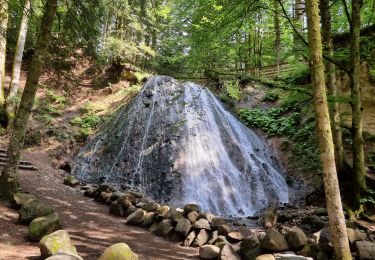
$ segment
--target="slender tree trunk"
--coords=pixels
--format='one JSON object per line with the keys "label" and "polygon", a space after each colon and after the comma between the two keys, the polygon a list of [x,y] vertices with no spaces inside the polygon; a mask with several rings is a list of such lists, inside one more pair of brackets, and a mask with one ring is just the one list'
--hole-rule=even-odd
{"label": "slender tree trunk", "polygon": [[279,9],[279,5],[278,0],[274,0],[273,2],[274,6],[274,16],[275,36],[275,56],[277,68],[277,77],[281,76],[280,75],[280,63],[281,43],[281,37],[280,22]]}
{"label": "slender tree trunk", "polygon": [[312,74],[312,78],[314,89],[314,102],[316,118],[316,123],[317,135],[319,142],[320,155],[323,172],[323,178],[325,190],[330,229],[331,233],[332,241],[337,259],[343,260],[352,259],[350,251],[346,228],[345,218],[343,212],[335,163],[334,148],[330,124],[324,72],[324,66],[322,54],[322,47],[320,31],[320,22],[318,6],[318,0],[306,0],[306,7],[308,22],[308,34],[310,53],[310,58]]}
{"label": "slender tree trunk", "polygon": [[4,168],[0,177],[0,194],[5,198],[11,197],[13,193],[17,191],[18,187],[18,181],[17,168],[19,164],[20,153],[23,146],[26,129],[34,102],[36,93],[38,88],[39,80],[43,67],[45,58],[47,54],[54,19],[57,7],[57,0],[48,0],[45,7],[39,35],[36,45],[36,49],[31,62],[25,87],[20,104],[15,119],[9,147],[7,152],[8,160]]}
{"label": "slender tree trunk", "polygon": [[[334,64],[326,60],[326,74],[328,93],[331,96],[335,99],[329,106],[330,110],[330,114],[333,137],[333,140],[335,148],[335,159],[337,171],[339,172],[343,169],[344,157],[344,150],[343,145],[341,127],[340,129],[341,122],[341,118],[340,113],[339,104],[336,99],[338,93],[336,81],[336,69]],[[333,58],[333,45],[331,23],[331,14],[329,8],[329,0],[320,0],[320,11],[322,19],[322,34],[324,50],[326,56],[332,58]]]}
{"label": "slender tree trunk", "polygon": [[13,64],[11,81],[8,96],[6,100],[6,106],[8,121],[8,126],[11,127],[14,119],[16,107],[17,105],[16,98],[19,86],[21,71],[22,60],[25,43],[28,29],[28,25],[29,17],[31,9],[31,0],[25,0],[22,19],[15,53]]}
{"label": "slender tree trunk", "polygon": [[362,134],[362,108],[361,99],[360,76],[361,65],[360,60],[360,33],[361,17],[360,13],[363,4],[363,0],[352,0],[351,37],[351,62],[352,66],[351,83],[351,89],[352,121],[353,157],[354,182],[355,202],[355,208],[360,209],[360,203],[359,201],[363,193],[366,189],[364,150],[364,142]]}
{"label": "slender tree trunk", "polygon": [[[295,27],[298,32],[298,33],[302,35],[303,29],[303,18],[304,8],[304,4],[302,0],[295,0],[294,5],[294,17]],[[298,51],[301,51],[302,45],[301,40],[295,31],[293,36],[294,40],[294,49]]]}
{"label": "slender tree trunk", "polygon": [[6,66],[5,68],[6,56],[6,40],[7,34],[8,16],[9,18],[8,9],[8,0],[0,0],[0,123],[5,124],[6,120],[5,99],[5,94],[4,92],[5,86]]}

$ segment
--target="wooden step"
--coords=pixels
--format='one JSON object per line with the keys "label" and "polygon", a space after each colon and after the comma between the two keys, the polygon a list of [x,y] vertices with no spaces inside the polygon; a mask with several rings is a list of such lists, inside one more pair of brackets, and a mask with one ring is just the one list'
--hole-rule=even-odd
{"label": "wooden step", "polygon": [[[21,160],[20,163],[22,165],[27,165],[31,166],[32,164],[30,162],[24,161]],[[5,156],[4,158],[1,154],[0,156],[0,162],[6,162],[7,161],[7,157]]]}
{"label": "wooden step", "polygon": [[[29,165],[22,165],[20,164],[18,168],[21,170],[35,171],[39,171],[38,170],[36,167]],[[7,164],[4,162],[0,162],[0,167],[3,167]]]}
{"label": "wooden step", "polygon": [[[23,170],[34,171],[38,171],[38,169],[29,162],[28,161],[20,160],[20,163],[18,169]],[[4,167],[6,165],[7,159],[7,150],[5,149],[0,149],[0,167]]]}

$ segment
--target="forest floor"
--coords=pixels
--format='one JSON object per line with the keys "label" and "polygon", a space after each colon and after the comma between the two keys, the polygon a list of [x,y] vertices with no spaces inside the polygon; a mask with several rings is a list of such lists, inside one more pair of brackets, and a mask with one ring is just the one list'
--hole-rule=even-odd
{"label": "forest floor", "polygon": [[[84,197],[80,190],[63,185],[64,173],[51,167],[51,160],[46,151],[41,150],[30,152],[25,152],[22,157],[38,168],[39,172],[20,171],[20,177],[22,190],[30,193],[53,206],[55,210],[59,215],[64,229],[68,231],[80,256],[87,260],[97,259],[108,246],[119,242],[127,243],[141,259],[175,259],[199,259],[197,249],[182,247],[178,244],[153,235],[146,229],[126,225],[126,219],[108,215],[108,206],[100,204],[88,198]],[[10,208],[4,203],[0,202],[0,260],[39,259],[40,254],[38,244],[27,241],[27,226],[17,224],[18,212]]]}

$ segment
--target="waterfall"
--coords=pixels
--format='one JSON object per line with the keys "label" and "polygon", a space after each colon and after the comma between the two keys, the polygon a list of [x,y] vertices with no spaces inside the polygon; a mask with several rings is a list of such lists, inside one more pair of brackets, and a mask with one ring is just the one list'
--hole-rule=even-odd
{"label": "waterfall", "polygon": [[270,205],[275,206],[288,202],[288,188],[277,162],[264,140],[234,117],[209,90],[193,83],[180,83],[170,77],[152,77],[130,105],[120,110],[111,123],[83,148],[76,159],[76,175],[83,181],[95,183],[109,183],[124,189],[136,189],[161,202],[173,204],[179,206],[189,203],[197,203],[205,210],[222,216],[252,216]]}

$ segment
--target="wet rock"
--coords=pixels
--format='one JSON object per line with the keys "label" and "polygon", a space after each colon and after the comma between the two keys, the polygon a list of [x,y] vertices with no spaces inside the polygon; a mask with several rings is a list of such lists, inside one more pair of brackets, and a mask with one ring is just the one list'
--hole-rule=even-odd
{"label": "wet rock", "polygon": [[145,211],[142,209],[137,209],[136,211],[127,217],[127,224],[134,225],[139,225],[143,223],[145,219]]}
{"label": "wet rock", "polygon": [[130,248],[127,244],[123,243],[119,243],[108,247],[100,257],[99,260],[115,260],[113,259],[120,260],[137,260],[139,259],[137,255]]}
{"label": "wet rock", "polygon": [[194,211],[198,213],[200,212],[200,207],[196,204],[188,204],[186,205],[185,205],[183,209],[185,214],[189,214],[190,212]]}
{"label": "wet rock", "polygon": [[213,245],[206,245],[199,248],[199,257],[202,259],[215,259],[219,256],[220,252],[220,248],[217,247]]}
{"label": "wet rock", "polygon": [[375,243],[373,243],[369,241],[358,241],[355,243],[356,247],[356,251],[360,260],[371,260],[375,259]]}
{"label": "wet rock", "polygon": [[196,239],[194,241],[192,246],[194,247],[198,247],[202,246],[207,243],[209,238],[209,234],[205,229],[201,229],[196,237]]}
{"label": "wet rock", "polygon": [[294,226],[287,232],[286,236],[289,247],[294,250],[299,250],[301,249],[307,244],[308,240],[308,239],[305,234],[301,229],[296,226]]}
{"label": "wet rock", "polygon": [[257,257],[256,256],[256,260],[275,260],[275,257],[271,254],[263,254],[265,255],[261,255]]}
{"label": "wet rock", "polygon": [[186,239],[184,240],[183,245],[184,246],[188,247],[189,246],[192,244],[196,237],[196,235],[195,231],[191,231],[193,232],[190,232]]}
{"label": "wet rock", "polygon": [[61,253],[54,255],[47,258],[44,260],[83,260],[80,256],[76,255],[66,254],[59,254]]}
{"label": "wet rock", "polygon": [[153,223],[149,230],[152,233],[162,237],[166,237],[172,235],[173,229],[172,221],[168,219],[166,219],[160,222]]}
{"label": "wet rock", "polygon": [[205,219],[199,219],[198,221],[193,224],[193,228],[198,229],[202,229],[211,230],[211,228],[209,222]]}
{"label": "wet rock", "polygon": [[117,202],[120,206],[121,204],[124,209],[125,210],[132,206],[133,206],[131,202],[126,198],[119,198],[117,201]]}
{"label": "wet rock", "polygon": [[112,202],[109,208],[109,214],[116,216],[123,217],[125,212],[123,207],[122,205],[117,203],[118,202]]}
{"label": "wet rock", "polygon": [[258,238],[255,234],[250,236],[249,236],[243,239],[240,244],[240,250],[241,254],[245,255],[250,251],[255,248],[259,246],[260,243]]}
{"label": "wet rock", "polygon": [[265,238],[261,241],[260,246],[261,248],[270,252],[279,252],[288,250],[288,244],[283,235],[279,233],[276,229],[271,229],[266,232],[266,234]]}
{"label": "wet rock", "polygon": [[221,260],[241,260],[240,256],[238,255],[232,245],[228,244],[225,244],[221,249],[220,255],[219,258]]}
{"label": "wet rock", "polygon": [[199,215],[200,214],[195,211],[191,211],[193,212],[188,213],[187,218],[188,220],[189,218],[190,222],[194,224],[198,219]]}
{"label": "wet rock", "polygon": [[79,181],[73,176],[69,175],[65,177],[63,183],[65,185],[72,187],[77,187],[79,185]]}
{"label": "wet rock", "polygon": [[220,225],[216,226],[217,231],[218,229],[219,235],[227,236],[231,231],[232,233],[232,229],[229,225],[225,224],[222,224],[224,225]]}
{"label": "wet rock", "polygon": [[19,216],[18,218],[19,222],[27,224],[31,222],[33,219],[44,216],[49,215],[53,213],[53,208],[47,204],[41,201],[37,200],[33,199],[35,200],[30,200],[25,203],[20,209]]}
{"label": "wet rock", "polygon": [[77,251],[71,240],[69,235],[67,231],[64,230],[60,230],[43,237],[40,241],[39,245],[41,254],[41,258],[43,259],[56,254],[61,253],[72,255],[77,255]]}
{"label": "wet rock", "polygon": [[143,221],[142,226],[148,228],[153,224],[155,215],[155,212],[149,212],[145,214],[144,223]]}
{"label": "wet rock", "polygon": [[12,199],[10,202],[12,207],[16,209],[20,209],[25,203],[31,200],[35,200],[36,198],[32,194],[17,192],[19,193],[15,193],[12,197]]}
{"label": "wet rock", "polygon": [[178,221],[177,219],[177,224],[175,228],[175,232],[179,234],[184,237],[187,237],[191,228],[192,228],[191,222],[187,219],[179,219]]}
{"label": "wet rock", "polygon": [[35,241],[37,242],[45,236],[61,228],[61,223],[57,214],[58,213],[54,213],[49,215],[37,218],[34,219],[30,224],[28,228],[28,236],[31,241]]}

